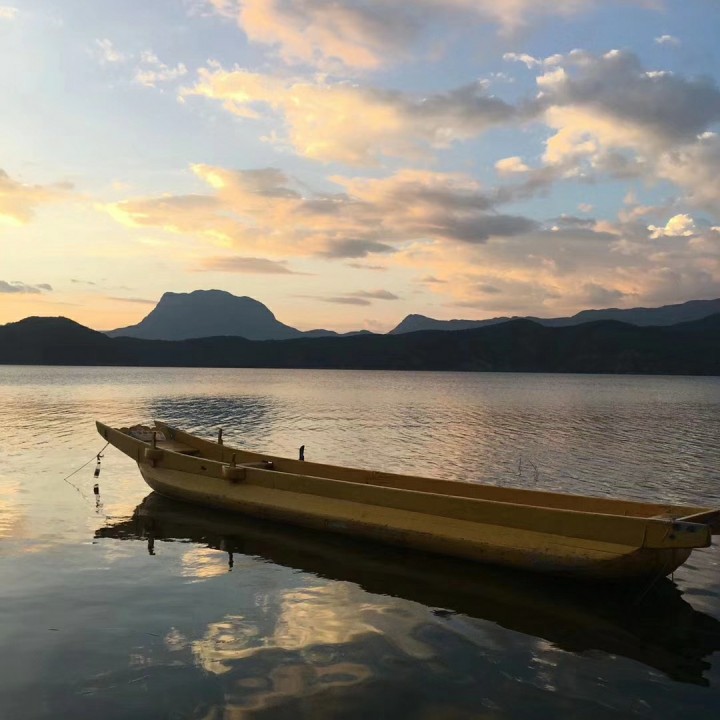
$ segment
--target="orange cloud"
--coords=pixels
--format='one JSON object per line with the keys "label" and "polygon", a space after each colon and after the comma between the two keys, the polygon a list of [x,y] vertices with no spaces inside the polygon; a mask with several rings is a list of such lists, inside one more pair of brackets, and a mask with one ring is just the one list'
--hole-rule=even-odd
{"label": "orange cloud", "polygon": [[500,26],[503,31],[510,32],[544,15],[567,15],[589,9],[598,4],[598,0],[557,0],[551,3],[540,3],[534,0],[415,0],[411,3],[375,2],[358,2],[354,0],[305,0],[301,2],[285,2],[281,0],[207,0],[216,12],[234,20],[250,40],[276,49],[286,63],[304,63],[326,68],[339,65],[360,70],[374,70],[390,61],[401,59],[433,29],[442,27],[449,37],[451,29],[465,30],[490,21]]}
{"label": "orange cloud", "polygon": [[[240,272],[282,272],[287,258],[354,259],[383,255],[382,265],[393,275],[387,290],[406,297],[414,277],[421,282],[454,317],[459,306],[474,310],[472,316],[516,314],[565,315],[587,306],[662,304],[683,298],[720,295],[720,233],[683,213],[648,207],[641,215],[623,210],[617,222],[567,215],[546,219],[545,224],[499,212],[502,203],[533,191],[529,185],[487,189],[467,175],[405,169],[383,178],[332,176],[335,192],[312,193],[278,169],[234,170],[197,164],[192,171],[208,185],[206,194],[136,198],[105,207],[122,224],[192,236],[198,241],[223,246],[238,254],[208,261],[207,269]],[[345,293],[340,286],[328,291],[330,301],[361,306],[381,296]],[[528,182],[544,183],[542,171],[526,171],[522,178],[541,172]]]}
{"label": "orange cloud", "polygon": [[[287,139],[297,153],[305,157],[325,162],[337,162],[359,166],[376,164],[381,156],[412,158],[426,157],[429,149],[446,148],[456,142],[476,137],[489,128],[520,119],[520,112],[503,101],[487,94],[483,83],[477,82],[442,93],[422,97],[347,83],[333,82],[320,78],[313,81],[291,81],[238,69],[227,71],[215,63],[208,68],[200,69],[198,83],[181,91],[181,97],[196,95],[220,101],[228,112],[247,118],[257,118],[268,108],[283,120],[287,128]],[[357,126],[361,117],[362,131]]]}
{"label": "orange cloud", "polygon": [[223,246],[271,255],[317,256],[331,258],[360,258],[372,253],[391,253],[401,246],[412,241],[463,243],[482,243],[495,236],[507,237],[528,232],[537,225],[530,219],[497,213],[493,196],[485,192],[478,183],[464,175],[405,170],[383,179],[351,178],[337,175],[331,179],[343,192],[303,195],[293,187],[293,181],[276,168],[234,171],[207,165],[195,165],[192,170],[212,188],[213,194],[202,195],[164,196],[131,200],[104,206],[116,220],[132,227],[148,227],[197,236]]}
{"label": "orange cloud", "polygon": [[4,170],[0,169],[0,223],[18,226],[23,225],[31,221],[37,208],[41,205],[64,200],[68,197],[71,186],[64,183],[44,186],[40,185],[28,185],[12,179]]}

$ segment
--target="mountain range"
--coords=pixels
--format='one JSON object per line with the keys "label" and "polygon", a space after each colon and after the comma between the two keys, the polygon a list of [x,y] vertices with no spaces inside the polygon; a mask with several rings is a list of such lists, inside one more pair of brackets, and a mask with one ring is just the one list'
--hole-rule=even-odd
{"label": "mountain range", "polygon": [[305,337],[283,340],[254,341],[240,337],[224,336],[175,341],[150,340],[126,337],[109,337],[65,318],[29,318],[0,327],[0,364],[208,367],[320,368],[325,369],[478,371],[720,375],[720,313],[699,320],[667,326],[640,326],[605,320],[564,327],[546,327],[530,320],[514,320],[457,332],[425,331],[393,335],[358,335],[346,337]]}
{"label": "mountain range", "polygon": [[542,318],[532,316],[516,317],[499,317],[482,320],[438,320],[417,314],[408,315],[388,334],[399,334],[424,330],[463,330],[501,323],[514,319],[526,319],[547,327],[562,327],[602,320],[614,320],[640,326],[664,326],[701,319],[710,315],[720,312],[720,298],[711,300],[697,300],[654,308],[639,307],[630,309],[620,309],[616,308],[583,310],[570,317]]}
{"label": "mountain range", "polygon": [[[204,337],[237,336],[252,340],[281,340],[308,337],[338,337],[339,333],[323,329],[302,331],[278,321],[274,314],[263,304],[249,297],[239,297],[221,290],[198,290],[188,293],[166,292],[152,311],[137,324],[105,332],[110,337],[129,337],[158,340],[184,340]],[[549,318],[527,317],[521,318],[499,317],[481,320],[439,320],[416,314],[409,315],[387,334],[395,335],[427,330],[464,330],[493,325],[519,319],[529,320],[547,327],[566,327],[599,320],[614,320],[640,326],[664,326],[701,319],[720,311],[720,299],[700,300],[654,308],[584,310],[571,317]],[[358,333],[370,334],[364,330]]]}
{"label": "mountain range", "polygon": [[323,329],[305,332],[279,322],[268,308],[256,300],[216,290],[164,294],[156,307],[138,324],[105,333],[94,331],[66,318],[33,317],[0,327],[0,364],[311,368],[477,371],[633,373],[720,375],[720,300],[698,301],[655,308],[588,310],[567,318],[495,318],[478,321],[458,320],[442,321],[411,314],[388,334],[349,333],[344,336]]}

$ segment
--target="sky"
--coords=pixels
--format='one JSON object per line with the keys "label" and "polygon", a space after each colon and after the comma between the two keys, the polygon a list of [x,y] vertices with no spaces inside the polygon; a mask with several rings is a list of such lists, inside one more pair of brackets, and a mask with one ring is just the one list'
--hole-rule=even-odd
{"label": "sky", "polygon": [[217,288],[265,302],[280,321],[301,329],[388,331],[411,312],[441,319],[526,315],[561,317],[589,308],[653,306],[720,297],[720,4],[715,0],[408,0],[403,3],[375,0],[0,0],[0,324],[35,315],[62,315],[99,330],[137,323],[165,293]]}

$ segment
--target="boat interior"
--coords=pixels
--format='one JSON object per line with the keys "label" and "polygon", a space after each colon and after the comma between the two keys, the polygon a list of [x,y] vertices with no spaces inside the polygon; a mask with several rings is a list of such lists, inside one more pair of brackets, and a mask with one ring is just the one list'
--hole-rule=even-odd
{"label": "boat interior", "polygon": [[123,427],[128,433],[163,450],[236,466],[327,479],[340,482],[357,483],[397,489],[482,500],[605,515],[672,520],[710,524],[713,534],[720,534],[720,508],[679,505],[577,495],[522,488],[514,488],[383,472],[316,463],[243,450],[225,445],[221,430],[216,441],[206,440],[157,421],[154,428],[143,428],[144,436]]}

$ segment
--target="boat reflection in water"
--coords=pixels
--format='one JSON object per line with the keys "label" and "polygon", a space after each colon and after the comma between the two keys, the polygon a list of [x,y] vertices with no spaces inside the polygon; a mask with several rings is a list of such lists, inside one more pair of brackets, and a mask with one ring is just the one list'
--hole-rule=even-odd
{"label": "boat reflection in water", "polygon": [[560,649],[575,653],[597,650],[635,660],[660,671],[675,681],[708,685],[703,673],[711,667],[706,658],[720,649],[720,621],[691,607],[671,580],[664,578],[643,591],[636,587],[587,585],[420,553],[187,505],[152,493],[137,507],[131,519],[98,529],[96,537],[147,541],[148,552],[155,554],[157,541],[188,541],[228,553],[228,570],[232,570],[235,554],[259,556],[272,562],[326,578],[352,582],[371,593],[402,598],[429,606],[438,614],[459,613],[550,642]]}

